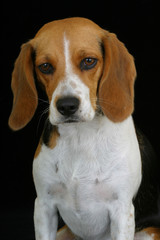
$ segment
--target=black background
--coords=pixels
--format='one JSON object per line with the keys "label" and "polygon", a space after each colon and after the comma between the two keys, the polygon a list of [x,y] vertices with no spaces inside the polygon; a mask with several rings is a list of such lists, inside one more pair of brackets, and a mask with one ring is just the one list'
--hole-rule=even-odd
{"label": "black background", "polygon": [[5,223],[5,227],[3,227],[3,239],[29,240],[34,239],[33,220],[32,220],[34,200],[36,196],[32,178],[32,161],[37,144],[43,127],[44,117],[40,117],[43,113],[40,105],[33,119],[24,129],[18,132],[12,132],[8,127],[8,119],[12,105],[12,93],[10,88],[11,76],[14,62],[19,53],[21,44],[27,41],[33,37],[43,24],[53,20],[76,16],[89,18],[94,21],[102,27],[117,34],[118,38],[124,43],[134,57],[137,70],[137,77],[135,87],[135,111],[133,115],[135,122],[150,140],[158,155],[160,156],[160,128],[160,94],[159,75],[160,66],[158,53],[160,45],[157,40],[159,33],[157,21],[156,8],[151,0],[125,1],[119,0],[89,1],[60,1],[12,1],[3,3],[3,22],[1,16],[1,33],[2,46],[1,62],[3,77],[1,74],[0,109],[1,114],[0,118],[2,130],[1,139],[1,159],[0,171],[1,177],[1,198],[4,202],[1,206],[1,222]]}

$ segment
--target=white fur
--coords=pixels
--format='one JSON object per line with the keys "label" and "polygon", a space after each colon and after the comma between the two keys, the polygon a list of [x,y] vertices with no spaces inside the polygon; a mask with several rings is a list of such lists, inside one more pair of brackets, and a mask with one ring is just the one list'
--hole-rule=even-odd
{"label": "white fur", "polygon": [[[58,124],[58,131],[60,135],[55,148],[51,149],[43,144],[40,153],[33,163],[33,173],[37,194],[37,198],[35,202],[35,209],[34,220],[35,224],[36,240],[55,240],[57,225],[57,211],[58,209],[62,217],[71,230],[77,235],[84,240],[133,240],[135,227],[134,220],[134,209],[132,200],[136,193],[140,184],[141,178],[141,165],[140,154],[137,140],[132,119],[132,116],[120,123],[114,123],[104,116],[96,116],[90,102],[89,89],[72,70],[72,67],[69,52],[69,42],[64,36],[65,77],[59,84],[53,94],[50,109],[50,114],[49,119],[52,124]],[[81,103],[77,115],[80,120],[78,123],[63,123],[63,119],[56,109],[55,100],[58,95],[65,96],[72,95],[80,98]]]}
{"label": "white fur", "polygon": [[[74,233],[86,240],[96,240],[109,239],[112,235],[112,239],[121,240],[133,240],[134,228],[134,211],[132,203],[132,198],[136,193],[140,183],[141,177],[141,169],[139,149],[131,116],[122,123],[113,123],[105,117],[95,117],[91,122],[68,124],[61,124],[58,129],[60,134],[56,147],[51,149],[43,145],[41,152],[38,157],[34,160],[33,170],[35,183],[37,191],[37,201],[41,202],[40,207],[35,212],[35,219],[41,219],[42,225],[38,222],[38,227],[43,237],[36,239],[54,240],[48,237],[47,230],[53,237],[55,234],[55,228],[50,222],[43,232],[43,224],[49,221],[50,215],[54,216],[54,225],[56,225],[56,208],[60,211],[61,216]],[[40,213],[43,212],[43,219]]]}
{"label": "white fur", "polygon": [[95,112],[92,107],[90,100],[90,96],[89,89],[80,79],[74,72],[73,74],[72,67],[69,52],[69,39],[68,41],[65,35],[64,36],[64,48],[65,68],[65,78],[61,80],[53,94],[50,106],[50,114],[49,118],[51,123],[54,125],[56,125],[64,121],[64,117],[58,112],[55,104],[55,100],[57,96],[59,97],[63,97],[70,96],[74,97],[74,96],[80,99],[80,105],[78,110],[76,114],[76,117],[81,121],[87,121],[92,120],[95,114]]}

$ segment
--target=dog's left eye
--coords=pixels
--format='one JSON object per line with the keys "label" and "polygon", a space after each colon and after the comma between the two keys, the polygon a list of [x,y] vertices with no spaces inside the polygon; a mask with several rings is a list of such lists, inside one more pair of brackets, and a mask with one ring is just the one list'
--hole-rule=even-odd
{"label": "dog's left eye", "polygon": [[93,66],[94,68],[97,63],[97,59],[93,58],[85,58],[81,61],[80,66],[81,70],[88,70],[93,68]]}
{"label": "dog's left eye", "polygon": [[45,74],[52,74],[54,69],[53,70],[53,66],[49,63],[44,63],[38,66],[38,67],[41,72]]}

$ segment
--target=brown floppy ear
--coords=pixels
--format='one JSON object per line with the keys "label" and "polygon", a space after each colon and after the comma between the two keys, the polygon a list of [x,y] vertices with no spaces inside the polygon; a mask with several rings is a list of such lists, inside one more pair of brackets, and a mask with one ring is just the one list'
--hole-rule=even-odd
{"label": "brown floppy ear", "polygon": [[102,77],[100,81],[99,90],[99,103],[104,113],[111,121],[116,122],[120,122],[127,118],[128,116],[132,114],[134,107],[134,82],[136,75],[136,71],[133,57],[129,53],[123,43],[118,40],[115,34],[110,33],[104,30],[105,35],[103,39],[104,55],[104,67]]}
{"label": "brown floppy ear", "polygon": [[14,67],[14,69],[12,75],[12,81],[11,85],[14,97],[13,101],[13,105],[11,114],[9,118],[9,126],[14,130],[18,130],[22,128],[30,121],[34,114],[37,107],[38,101],[37,93],[34,81],[33,70],[33,65],[32,58],[33,48],[30,41],[27,43],[22,45],[20,54],[16,60]]}

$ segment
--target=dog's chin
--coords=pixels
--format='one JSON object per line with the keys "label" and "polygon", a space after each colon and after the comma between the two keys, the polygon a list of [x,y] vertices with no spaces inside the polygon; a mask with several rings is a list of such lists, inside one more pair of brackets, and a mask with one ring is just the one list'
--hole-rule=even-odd
{"label": "dog's chin", "polygon": [[54,119],[54,120],[53,122],[51,118],[50,121],[52,125],[67,124],[72,124],[81,123],[88,122],[92,120],[91,118],[85,118],[74,116],[71,116],[67,117],[62,117],[58,119]]}
{"label": "dog's chin", "polygon": [[77,118],[73,117],[61,117],[57,119],[55,119],[49,118],[50,121],[52,125],[66,124],[67,123],[69,124],[81,122],[83,121],[81,119],[76,117]]}

